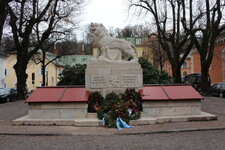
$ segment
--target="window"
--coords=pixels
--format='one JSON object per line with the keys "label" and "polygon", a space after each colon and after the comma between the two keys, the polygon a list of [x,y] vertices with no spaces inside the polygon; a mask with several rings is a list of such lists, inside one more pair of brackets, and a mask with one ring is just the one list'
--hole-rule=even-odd
{"label": "window", "polygon": [[72,61],[75,62],[76,62],[76,58],[72,58]]}
{"label": "window", "polygon": [[221,88],[224,89],[225,89],[225,84],[222,84]]}
{"label": "window", "polygon": [[181,67],[182,68],[187,68],[188,66],[187,67],[187,62],[185,60]]}
{"label": "window", "polygon": [[4,75],[7,76],[8,74],[8,70],[6,69],[4,69]]}
{"label": "window", "polygon": [[62,73],[62,69],[58,69],[58,75],[61,75]]}
{"label": "window", "polygon": [[86,58],[82,58],[82,62],[86,62]]}
{"label": "window", "polygon": [[141,39],[139,38],[136,39],[136,44],[141,44]]}
{"label": "window", "polygon": [[40,68],[39,71],[39,75],[42,76],[42,68]]}
{"label": "window", "polygon": [[147,56],[147,51],[145,50],[142,51],[142,56]]}
{"label": "window", "polygon": [[32,73],[32,80],[35,80],[35,73]]}
{"label": "window", "polygon": [[218,84],[214,84],[212,87],[213,89],[217,88]]}
{"label": "window", "polygon": [[220,83],[219,85],[218,83],[217,88],[220,89],[221,85]]}
{"label": "window", "polygon": [[[43,76],[43,69],[41,67],[39,70],[39,75],[42,76]],[[45,70],[45,75],[47,75],[48,71],[47,67]]]}
{"label": "window", "polygon": [[35,84],[35,73],[32,73],[32,84]]}

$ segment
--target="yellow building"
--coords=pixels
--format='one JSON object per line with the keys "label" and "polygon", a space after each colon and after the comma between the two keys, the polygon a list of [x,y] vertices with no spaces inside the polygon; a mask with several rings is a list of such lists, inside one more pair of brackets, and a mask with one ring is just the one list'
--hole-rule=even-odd
{"label": "yellow building", "polygon": [[[16,88],[16,85],[17,81],[15,71],[13,67],[16,62],[16,54],[10,54],[5,58],[4,67],[5,67],[4,72],[4,76],[3,80],[4,84],[4,87],[11,88]],[[37,86],[41,86],[42,84],[42,77],[41,64],[34,64],[36,63],[32,60],[30,60],[29,64],[28,64],[26,72],[28,75],[27,82],[26,82],[28,90],[32,90],[36,89]],[[49,86],[56,86],[58,82],[59,75],[62,71],[63,70],[63,66],[59,64],[57,64],[53,62],[54,63],[50,63],[46,68],[46,85]],[[48,59],[47,57],[46,62],[50,61]],[[33,79],[32,81],[32,77],[33,75]]]}
{"label": "yellow building", "polygon": [[140,57],[144,57],[148,59],[152,64],[153,62],[153,55],[152,48],[149,47],[143,44],[139,44],[141,45],[136,45],[137,50],[137,54],[138,58]]}

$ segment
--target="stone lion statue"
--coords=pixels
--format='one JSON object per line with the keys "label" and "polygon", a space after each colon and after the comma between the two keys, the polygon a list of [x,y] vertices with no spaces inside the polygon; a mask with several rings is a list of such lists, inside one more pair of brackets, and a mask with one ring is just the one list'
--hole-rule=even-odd
{"label": "stone lion statue", "polygon": [[138,61],[137,55],[137,51],[134,45],[126,40],[112,37],[110,35],[107,31],[105,27],[101,24],[95,23],[91,23],[90,28],[91,35],[92,39],[93,45],[97,47],[99,50],[97,58],[101,61],[108,61],[123,60],[127,60],[132,57],[132,60],[130,61]]}

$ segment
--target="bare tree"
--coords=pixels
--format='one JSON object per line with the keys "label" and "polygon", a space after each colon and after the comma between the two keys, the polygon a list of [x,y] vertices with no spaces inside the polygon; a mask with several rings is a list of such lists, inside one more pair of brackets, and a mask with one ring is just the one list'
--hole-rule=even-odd
{"label": "bare tree", "polygon": [[189,40],[190,35],[186,31],[186,33],[182,31],[182,27],[180,23],[182,15],[187,15],[183,13],[180,12],[184,11],[188,8],[182,8],[182,4],[180,0],[175,1],[173,0],[130,0],[130,5],[131,9],[133,7],[140,8],[140,13],[149,13],[153,16],[155,25],[157,28],[157,32],[151,35],[157,36],[159,42],[163,50],[166,52],[167,56],[172,68],[172,73],[174,80],[174,82],[178,83],[181,82],[181,72],[180,70],[181,66],[188,55],[193,45],[193,42]]}
{"label": "bare tree", "polygon": [[191,38],[194,43],[196,48],[200,55],[201,66],[202,80],[202,88],[204,94],[207,90],[210,84],[208,83],[208,79],[209,69],[213,59],[215,43],[216,39],[225,28],[225,25],[221,26],[222,14],[222,10],[224,7],[224,1],[218,0],[206,0],[202,1],[192,0],[186,1],[182,0],[182,7],[188,7],[189,11],[189,16],[187,17],[186,18],[184,14],[182,20],[182,24],[184,27],[185,31],[191,35]]}
{"label": "bare tree", "polygon": [[14,44],[13,37],[11,36],[3,36],[1,42],[1,51],[6,54],[7,54],[11,52],[15,52],[15,48],[16,49]]}
{"label": "bare tree", "polygon": [[149,43],[147,45],[152,48],[153,58],[154,65],[157,67],[159,66],[161,74],[163,71],[163,67],[165,63],[168,59],[166,54],[165,51],[164,52],[156,36],[151,36],[151,38],[149,38]]}
{"label": "bare tree", "polygon": [[8,14],[7,11],[7,6],[10,1],[11,0],[1,0],[0,3],[0,11],[1,9],[0,16],[0,50],[1,48],[1,43],[3,31],[3,29],[7,15]]}
{"label": "bare tree", "polygon": [[[82,2],[78,0],[62,1],[64,0],[48,0],[44,1],[38,0],[13,0],[8,5],[8,9],[10,17],[9,25],[11,26],[14,42],[16,47],[17,55],[17,61],[14,67],[16,73],[17,79],[17,83],[18,99],[24,99],[24,91],[26,87],[26,82],[27,76],[26,71],[29,61],[37,52],[48,39],[51,34],[64,33],[67,29],[69,25],[74,26],[73,22],[71,20],[72,17],[76,17],[75,14]],[[32,38],[36,37],[35,38],[33,48],[30,47],[32,43]],[[71,30],[71,27],[68,28]]]}
{"label": "bare tree", "polygon": [[[32,59],[36,65],[39,64],[41,64],[41,68],[42,82],[42,86],[47,86],[49,85],[45,83],[47,83],[46,80],[46,69],[49,64],[53,62],[57,59],[61,57],[61,55],[56,55],[56,56],[52,58],[46,59],[47,57],[48,48],[51,48],[49,47],[47,48],[41,48],[40,54],[37,54],[32,57]],[[47,62],[45,61],[48,60]]]}

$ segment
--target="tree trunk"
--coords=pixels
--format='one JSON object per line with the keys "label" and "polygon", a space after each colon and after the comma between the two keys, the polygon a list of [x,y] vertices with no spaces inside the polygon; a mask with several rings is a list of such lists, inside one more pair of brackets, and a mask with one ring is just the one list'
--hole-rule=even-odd
{"label": "tree trunk", "polygon": [[207,95],[208,93],[208,89],[211,83],[212,82],[208,79],[209,73],[209,68],[206,62],[205,64],[205,61],[201,61],[201,75],[202,79],[201,86],[201,90],[203,95]]}
{"label": "tree trunk", "polygon": [[159,84],[163,83],[162,82],[162,73],[163,69],[163,65],[160,61],[160,79]]}
{"label": "tree trunk", "polygon": [[44,76],[46,76],[45,72],[46,74],[46,69],[45,65],[42,65],[41,72],[42,70],[42,86],[46,86],[46,77]]}
{"label": "tree trunk", "polygon": [[27,64],[29,63],[24,62],[16,61],[18,62],[14,65],[15,73],[16,71],[17,81],[17,93],[18,91],[17,95],[17,99],[19,100],[23,100],[25,99],[25,95],[27,91],[26,81],[28,76],[26,73]]}
{"label": "tree trunk", "polygon": [[45,61],[46,55],[46,51],[42,50],[42,58],[41,63],[42,65],[41,69],[42,73],[42,86],[46,86],[46,76],[45,78],[46,74],[46,68]]}
{"label": "tree trunk", "polygon": [[174,83],[181,83],[181,71],[179,66],[177,65],[172,65],[171,63],[172,69],[172,75],[174,79]]}

